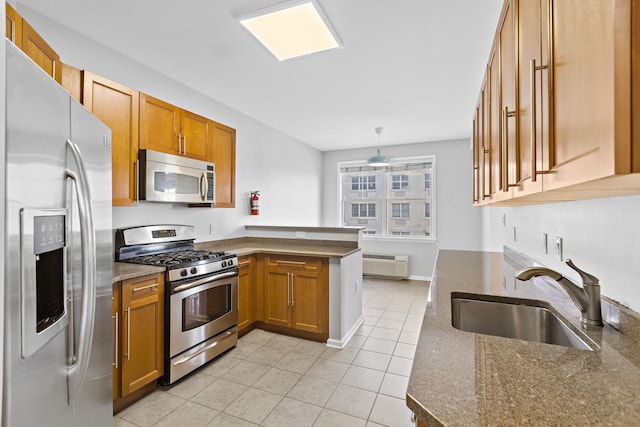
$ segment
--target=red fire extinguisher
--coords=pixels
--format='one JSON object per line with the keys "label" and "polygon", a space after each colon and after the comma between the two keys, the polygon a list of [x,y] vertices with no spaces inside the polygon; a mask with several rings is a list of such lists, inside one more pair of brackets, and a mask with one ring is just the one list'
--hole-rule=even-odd
{"label": "red fire extinguisher", "polygon": [[259,215],[260,211],[259,203],[260,199],[260,192],[258,191],[251,191],[250,205],[251,207],[251,215]]}

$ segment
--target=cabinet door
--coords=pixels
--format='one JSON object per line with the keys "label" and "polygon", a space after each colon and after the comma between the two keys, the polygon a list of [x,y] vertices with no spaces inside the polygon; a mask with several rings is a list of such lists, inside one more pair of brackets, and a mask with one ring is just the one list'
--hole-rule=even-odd
{"label": "cabinet door", "polygon": [[25,53],[29,57],[49,75],[59,83],[62,81],[60,60],[59,56],[44,40],[26,21],[22,20],[22,37],[21,48]]}
{"label": "cabinet door", "polygon": [[17,47],[21,48],[22,40],[22,17],[8,4],[6,4],[6,38],[13,42]]}
{"label": "cabinet door", "polygon": [[276,267],[267,266],[265,273],[265,323],[273,324],[286,327],[291,326],[291,314],[290,305],[291,293],[289,282],[289,270]]}
{"label": "cabinet door", "polygon": [[518,154],[519,186],[514,188],[514,197],[542,192],[542,176],[538,174],[544,170],[544,160],[547,156],[543,148],[549,146],[549,107],[550,102],[548,82],[549,71],[547,50],[549,17],[548,13],[547,0],[519,0],[518,5],[518,49],[519,53],[518,64],[518,125],[519,149]]}
{"label": "cabinet door", "polygon": [[140,149],[148,149],[175,155],[181,154],[182,148],[182,143],[179,133],[180,111],[177,107],[158,99],[152,97],[140,92],[140,138],[139,143]]}
{"label": "cabinet door", "polygon": [[211,130],[212,122],[206,118],[181,109],[180,120],[180,124],[182,143],[181,154],[187,157],[205,161],[211,161]]}
{"label": "cabinet door", "polygon": [[160,377],[164,371],[164,285],[162,275],[158,275],[129,280],[122,282],[123,324],[123,355],[121,388],[123,397]]}
{"label": "cabinet door", "polygon": [[500,69],[499,52],[497,42],[491,52],[488,68],[488,92],[487,96],[489,121],[488,137],[489,139],[488,143],[487,164],[489,170],[485,172],[488,179],[486,196],[491,202],[495,202],[511,198],[511,190],[503,191],[503,152],[501,123],[500,82]]}
{"label": "cabinet door", "polygon": [[319,269],[314,267],[310,267],[302,270],[292,271],[290,275],[293,314],[292,325],[295,329],[317,333],[325,332],[323,325],[323,305],[322,290],[323,284]]}
{"label": "cabinet door", "polygon": [[212,158],[216,168],[216,207],[229,208],[235,207],[235,184],[236,142],[236,130],[218,123],[214,123],[212,153]]}
{"label": "cabinet door", "polygon": [[85,107],[95,115],[111,129],[112,133],[112,206],[131,206],[137,199],[137,188],[136,165],[138,154],[139,92],[84,70],[83,74],[84,82],[84,92],[83,99]]}
{"label": "cabinet door", "polygon": [[82,74],[81,70],[67,64],[61,62],[61,84],[69,93],[75,100],[82,103]]}
{"label": "cabinet door", "polygon": [[[554,108],[554,136],[549,158],[550,173],[543,176],[543,186],[545,191],[559,188],[614,174],[630,172],[631,150],[629,137],[616,139],[616,94],[621,94],[620,88],[615,86],[617,66],[622,65],[615,62],[617,52],[616,37],[622,42],[622,33],[616,35],[616,5],[620,2],[595,0],[563,0],[552,2],[552,28]],[[616,150],[621,155],[616,158]],[[621,73],[625,68],[619,67]]]}
{"label": "cabinet door", "polygon": [[122,355],[121,326],[122,319],[121,312],[121,283],[119,282],[113,285],[112,302],[113,339],[113,360],[112,364],[113,382],[113,401],[120,397],[121,371]]}
{"label": "cabinet door", "polygon": [[518,132],[516,82],[516,2],[512,0],[506,0],[504,6],[502,19],[498,28],[499,53],[500,57],[500,116],[498,117],[500,125],[500,138],[502,153],[502,164],[501,191],[510,193],[512,187],[516,187],[519,180],[518,149]]}
{"label": "cabinet door", "polygon": [[255,273],[256,265],[254,256],[245,256],[239,258],[238,263],[239,268],[238,287],[238,329],[241,330],[253,323],[255,316],[255,279],[256,275]]}

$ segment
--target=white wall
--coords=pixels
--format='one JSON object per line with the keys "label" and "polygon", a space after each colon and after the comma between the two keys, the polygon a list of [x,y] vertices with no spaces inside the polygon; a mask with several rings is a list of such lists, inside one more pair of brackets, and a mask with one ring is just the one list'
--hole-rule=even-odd
{"label": "white wall", "polygon": [[[456,140],[389,146],[382,147],[382,154],[392,157],[399,157],[435,154],[436,160],[436,241],[378,240],[363,238],[362,247],[364,252],[372,252],[410,255],[410,275],[415,278],[431,278],[438,249],[452,249],[475,250],[481,249],[481,211],[472,207],[472,180],[470,144],[468,140]],[[345,161],[365,160],[375,153],[375,147],[370,148],[324,152],[323,159],[322,226],[339,226],[338,183],[337,163]]]}
{"label": "white wall", "polygon": [[[153,70],[97,43],[27,8],[18,10],[54,48],[60,55],[62,61],[78,68],[88,70],[186,109],[237,129],[236,146],[236,209],[217,209],[189,208],[178,205],[141,202],[135,207],[113,208],[113,228],[154,223],[182,223],[195,225],[199,241],[215,240],[244,234],[244,225],[287,225],[318,226],[320,221],[321,177],[322,156],[319,151],[297,140],[197,92],[186,85],[168,78],[159,71]],[[251,190],[261,190],[261,216],[249,216],[249,194]],[[210,224],[214,224],[215,234],[210,234]]]}
{"label": "white wall", "polygon": [[[579,267],[599,278],[603,294],[636,311],[640,311],[640,196],[620,197],[506,208],[485,208],[485,224],[491,224],[491,233],[487,234],[486,246],[493,248],[501,247],[505,244],[528,255],[540,263],[567,275],[579,283],[579,278],[573,271],[555,258],[554,237],[558,236],[563,238],[563,254],[565,259],[570,258]],[[549,254],[544,253],[541,236],[544,231],[549,235]],[[501,217],[504,212],[506,216],[506,226],[502,226]],[[513,241],[512,227],[516,227],[516,242]]]}

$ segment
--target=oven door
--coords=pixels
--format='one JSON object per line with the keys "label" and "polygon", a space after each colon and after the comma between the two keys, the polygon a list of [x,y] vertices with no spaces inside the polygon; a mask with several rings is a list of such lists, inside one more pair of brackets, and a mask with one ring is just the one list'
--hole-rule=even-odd
{"label": "oven door", "polygon": [[170,358],[232,327],[237,325],[238,271],[235,269],[231,271],[201,278],[175,286],[169,298],[169,354]]}

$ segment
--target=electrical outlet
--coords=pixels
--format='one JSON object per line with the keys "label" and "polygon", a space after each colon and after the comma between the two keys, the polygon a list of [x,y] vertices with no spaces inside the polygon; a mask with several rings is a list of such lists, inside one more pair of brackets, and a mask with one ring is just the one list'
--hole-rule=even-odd
{"label": "electrical outlet", "polygon": [[555,258],[558,260],[563,261],[563,239],[560,237],[556,236],[555,239],[556,250],[556,254]]}
{"label": "electrical outlet", "polygon": [[548,234],[546,233],[542,233],[542,245],[544,254],[548,254]]}
{"label": "electrical outlet", "polygon": [[358,291],[359,281],[357,280],[356,279],[354,283],[355,287],[355,292],[357,295]]}
{"label": "electrical outlet", "polygon": [[216,233],[215,226],[214,224],[210,224],[210,235],[215,235]]}
{"label": "electrical outlet", "polygon": [[506,226],[506,214],[502,214],[501,219],[501,223],[502,221],[503,226]]}
{"label": "electrical outlet", "polygon": [[516,227],[513,227],[513,241],[516,242],[517,240],[517,234]]}
{"label": "electrical outlet", "polygon": [[303,231],[296,231],[296,238],[303,239],[306,237],[306,233]]}

